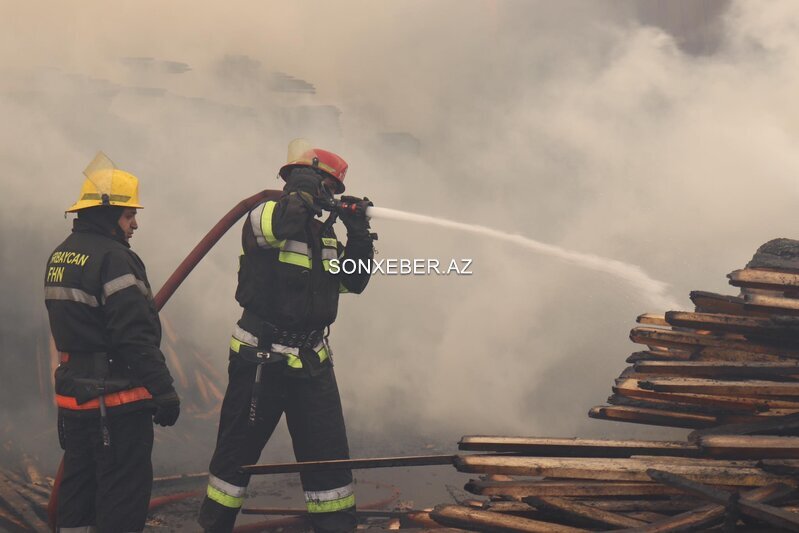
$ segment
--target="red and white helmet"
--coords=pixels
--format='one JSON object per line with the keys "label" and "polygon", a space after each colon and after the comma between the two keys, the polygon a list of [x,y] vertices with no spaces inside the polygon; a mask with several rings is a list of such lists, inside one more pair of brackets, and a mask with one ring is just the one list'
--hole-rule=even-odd
{"label": "red and white helmet", "polygon": [[279,175],[285,181],[291,170],[296,167],[309,167],[317,169],[332,177],[337,182],[336,195],[345,191],[344,181],[348,167],[348,164],[338,155],[329,151],[313,147],[306,139],[294,139],[289,145],[287,162],[279,171]]}

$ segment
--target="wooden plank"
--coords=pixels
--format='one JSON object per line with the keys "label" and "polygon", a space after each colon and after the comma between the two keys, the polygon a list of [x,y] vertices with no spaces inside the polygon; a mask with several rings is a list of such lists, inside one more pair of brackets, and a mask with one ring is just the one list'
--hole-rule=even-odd
{"label": "wooden plank", "polygon": [[587,505],[605,510],[618,512],[639,511],[648,511],[660,513],[666,513],[683,512],[695,509],[701,504],[692,498],[679,499],[672,498],[664,500],[656,499],[633,499],[580,500]]}
{"label": "wooden plank", "polygon": [[799,415],[790,415],[778,418],[766,419],[748,423],[728,424],[712,428],[708,428],[695,431],[689,434],[689,441],[696,442],[700,437],[711,435],[742,435],[765,434],[790,435],[799,434]]}
{"label": "wooden plank", "polygon": [[4,501],[11,510],[25,522],[36,531],[45,531],[49,530],[47,523],[36,514],[33,504],[21,496],[15,489],[16,484],[7,477],[0,470],[0,500]]}
{"label": "wooden plank", "polygon": [[473,494],[495,497],[501,496],[518,499],[528,496],[602,497],[635,497],[676,495],[681,493],[676,489],[651,482],[609,482],[581,480],[577,481],[539,480],[490,481],[478,480],[471,480],[464,486],[465,490]]}
{"label": "wooden plank", "polygon": [[30,531],[30,526],[25,523],[11,512],[1,507],[0,508],[0,527],[4,527],[9,529],[2,529],[2,531]]}
{"label": "wooden plank", "polygon": [[707,346],[709,347],[702,347],[697,349],[692,357],[692,360],[701,361],[720,361],[743,362],[778,362],[791,361],[793,359],[779,355],[779,353],[771,354],[756,353],[744,350],[733,350]]}
{"label": "wooden plank", "polygon": [[[681,512],[694,509],[700,504],[694,499],[690,500],[631,500],[621,499],[600,501],[581,499],[577,500],[569,499],[582,505],[602,511],[618,511],[618,516],[633,518],[647,523],[668,518],[668,513]],[[552,517],[552,512],[547,516],[547,510],[542,504],[538,509],[521,501],[503,501],[493,500],[484,502],[477,501],[477,508],[493,512],[512,514],[535,519],[539,518],[546,521],[548,516]],[[460,503],[465,506],[465,501]],[[579,523],[569,525],[580,525]]]}
{"label": "wooden plank", "polygon": [[626,360],[627,363],[635,363],[639,361],[660,361],[691,360],[692,355],[692,351],[682,351],[676,350],[662,351],[644,350],[642,351],[633,352]]}
{"label": "wooden plank", "polygon": [[721,379],[739,378],[744,379],[768,379],[782,381],[796,381],[799,377],[799,361],[792,360],[783,362],[739,362],[717,361],[640,361],[634,364],[635,372],[639,374],[651,374],[665,376],[698,377]]}
{"label": "wooden plank", "polygon": [[799,398],[799,382],[777,382],[761,380],[728,381],[694,378],[652,378],[638,381],[641,388],[653,390],[659,392],[669,392],[690,393],[731,396],[761,397],[766,396],[789,398]]}
{"label": "wooden plank", "polygon": [[744,315],[758,315],[762,316],[768,314],[754,309],[746,309],[744,299],[738,296],[726,295],[703,291],[691,291],[689,297],[694,304],[696,312]]}
{"label": "wooden plank", "polygon": [[638,380],[629,379],[618,382],[613,388],[614,393],[635,399],[647,400],[656,399],[678,403],[716,406],[728,409],[732,412],[751,413],[766,411],[770,409],[799,407],[799,402],[792,402],[778,399],[748,398],[732,396],[721,396],[704,394],[659,392],[653,390],[640,388]]}
{"label": "wooden plank", "polygon": [[545,458],[510,456],[471,455],[458,457],[454,463],[458,471],[470,473],[497,473],[509,475],[540,476],[549,478],[602,480],[607,481],[646,481],[650,479],[646,472],[650,469],[665,468],[679,475],[713,484],[737,486],[760,486],[778,482],[795,485],[799,480],[767,474],[756,467],[753,462],[735,461],[726,461],[722,462],[710,460],[681,458],[679,462],[659,461],[655,458],[647,459]]}
{"label": "wooden plank", "polygon": [[[648,391],[640,388],[640,393],[633,391],[632,395],[615,393],[608,398],[608,403],[615,405],[623,405],[684,413],[701,414],[720,417],[735,416],[745,416],[749,417],[764,413],[767,409],[759,410],[752,406],[747,406],[729,405],[719,405],[714,402],[684,401],[683,397],[689,395],[677,393]],[[619,388],[613,386],[614,392]],[[651,392],[651,395],[645,395],[646,392]],[[702,397],[707,395],[692,395]]]}
{"label": "wooden plank", "polygon": [[529,505],[523,502],[517,501],[506,501],[492,500],[488,501],[482,502],[480,508],[484,510],[489,510],[493,512],[519,513],[533,511],[535,510]]}
{"label": "wooden plank", "polygon": [[769,436],[734,435],[710,435],[698,438],[698,443],[705,454],[714,457],[747,457],[759,459],[764,458],[799,458],[799,437]]}
{"label": "wooden plank", "polygon": [[637,323],[651,325],[668,327],[670,324],[666,320],[663,314],[649,313],[645,313],[638,316],[636,320]]}
{"label": "wooden plank", "polygon": [[[422,528],[419,533],[431,533],[430,529],[435,530],[432,533],[443,533],[443,531],[438,523],[433,520],[429,511],[416,511],[410,512],[400,521],[400,529],[407,529],[408,524]],[[451,532],[462,532],[463,530],[452,529]]]}
{"label": "wooden plank", "polygon": [[750,341],[726,338],[683,331],[676,331],[641,326],[631,329],[630,338],[633,342],[650,346],[657,346],[674,347],[682,349],[689,349],[693,347],[713,347],[767,354],[793,358],[799,358],[799,350],[756,343]]}
{"label": "wooden plank", "polygon": [[[307,508],[283,508],[271,507],[267,508],[249,507],[245,507],[240,510],[241,514],[246,515],[279,516],[306,516],[309,514]],[[393,510],[365,510],[360,509],[352,511],[356,517],[361,518],[384,517],[396,518],[405,517],[409,514],[425,512],[420,510],[403,510],[399,511]]]}
{"label": "wooden plank", "polygon": [[12,470],[3,470],[3,473],[14,486],[15,490],[35,503],[42,498],[46,500],[49,498],[50,492],[49,486],[45,487],[47,483],[46,479],[42,477],[39,481],[44,485],[39,485],[29,482],[30,477],[24,477],[20,474],[18,474]]}
{"label": "wooden plank", "polygon": [[743,514],[763,521],[777,527],[792,531],[799,531],[799,515],[788,512],[779,508],[744,498],[735,498],[733,494],[710,487],[705,484],[688,479],[679,474],[652,469],[647,472],[656,481],[674,486],[689,493],[723,506],[734,505]]}
{"label": "wooden plank", "polygon": [[620,406],[594,406],[587,415],[592,418],[605,420],[663,426],[677,427],[695,429],[718,425],[720,421],[718,417],[703,415],[678,413],[660,410]]}
{"label": "wooden plank", "polygon": [[[669,533],[705,529],[713,524],[721,522],[725,515],[726,510],[724,506],[710,504],[670,517],[643,527],[628,530],[624,533]],[[747,491],[742,495],[753,501],[772,501],[783,497],[793,490],[789,487],[778,484],[775,484]]]}
{"label": "wooden plank", "polygon": [[586,521],[590,525],[609,526],[612,528],[625,528],[636,527],[646,524],[643,521],[631,518],[609,511],[595,508],[576,501],[565,498],[555,497],[527,497],[523,500],[528,504],[540,509],[544,509],[554,512],[559,515],[563,515],[572,521],[575,517],[581,521]]}
{"label": "wooden plank", "polygon": [[490,452],[510,452],[543,457],[628,457],[632,455],[663,455],[698,456],[698,447],[687,442],[665,441],[624,440],[534,437],[486,436],[476,435],[474,436],[463,436],[458,443],[458,450]]}
{"label": "wooden plank", "polygon": [[[773,317],[759,317],[710,313],[698,313],[671,311],[666,313],[665,319],[671,326],[718,332],[725,332],[759,336],[776,336],[781,338],[790,339],[796,338],[799,333],[796,323],[789,320],[785,320],[781,322]],[[794,319],[798,317],[781,317],[785,319]]]}
{"label": "wooden plank", "polygon": [[720,407],[706,405],[688,404],[659,399],[636,399],[614,394],[608,397],[607,402],[614,406],[626,406],[636,408],[651,409],[676,413],[705,415],[718,417],[719,420],[736,419],[741,416],[749,418],[756,415],[751,412],[742,412]]}
{"label": "wooden plank", "polygon": [[789,298],[784,298],[773,296],[751,294],[745,296],[745,305],[746,309],[755,309],[773,314],[799,315],[799,299]]}
{"label": "wooden plank", "polygon": [[457,456],[453,455],[430,455],[426,456],[393,457],[316,461],[252,465],[243,466],[240,470],[245,473],[254,474],[267,474],[329,471],[331,470],[380,468],[408,466],[450,465]]}
{"label": "wooden plank", "polygon": [[481,510],[455,505],[438,505],[430,514],[435,521],[443,525],[480,531],[519,533],[575,533],[587,530],[567,526],[504,514]]}
{"label": "wooden plank", "polygon": [[702,394],[671,392],[660,392],[649,389],[645,389],[640,386],[638,380],[630,380],[618,381],[613,388],[613,392],[619,395],[642,400],[662,400],[676,403],[704,405],[710,405],[727,409],[731,412],[744,413],[757,413],[777,409],[791,409],[799,407],[799,402],[793,402],[776,398],[745,398],[738,396],[720,396],[713,394]]}
{"label": "wooden plank", "polygon": [[758,467],[765,471],[779,475],[794,476],[799,476],[799,462],[795,459],[770,459],[762,459],[758,461]]}
{"label": "wooden plank", "polygon": [[662,520],[668,518],[668,515],[657,513],[645,511],[634,511],[630,512],[624,513],[624,517],[625,516],[643,521],[646,523],[650,523]]}
{"label": "wooden plank", "polygon": [[736,287],[743,287],[770,290],[783,292],[799,289],[799,274],[784,272],[779,272],[757,269],[739,269],[726,275],[729,280],[729,284]]}

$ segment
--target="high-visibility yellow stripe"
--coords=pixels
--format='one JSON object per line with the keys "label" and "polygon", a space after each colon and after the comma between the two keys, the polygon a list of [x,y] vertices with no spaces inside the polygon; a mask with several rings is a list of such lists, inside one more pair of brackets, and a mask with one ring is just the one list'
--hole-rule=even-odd
{"label": "high-visibility yellow stripe", "polygon": [[230,347],[233,352],[238,353],[239,353],[241,346],[243,345],[247,346],[247,344],[234,337],[231,337],[230,343]]}
{"label": "high-visibility yellow stripe", "polygon": [[314,501],[310,501],[306,502],[306,506],[309,513],[326,513],[338,511],[352,507],[355,505],[355,494],[350,494],[350,495],[340,499],[322,502]]}
{"label": "high-visibility yellow stripe", "polygon": [[307,255],[299,253],[287,251],[281,251],[279,254],[279,261],[285,263],[291,264],[302,267],[310,269],[311,267],[311,259]]}
{"label": "high-visibility yellow stripe", "polygon": [[261,231],[268,245],[272,247],[282,247],[285,240],[281,241],[276,238],[273,232],[272,225],[272,216],[277,203],[273,201],[269,201],[264,204],[264,208],[261,217]]}
{"label": "high-visibility yellow stripe", "polygon": [[340,282],[339,285],[339,293],[341,294],[348,293],[350,292],[342,282]]}
{"label": "high-visibility yellow stripe", "polygon": [[208,484],[207,493],[208,498],[226,507],[236,509],[242,507],[245,497],[234,497],[226,494]]}
{"label": "high-visibility yellow stripe", "polygon": [[330,247],[337,248],[337,242],[338,242],[336,238],[324,238],[323,236],[322,241],[322,245]]}
{"label": "high-visibility yellow stripe", "polygon": [[323,347],[317,352],[320,362],[322,362],[327,359],[328,359],[329,355],[327,350],[325,346],[323,344]]}

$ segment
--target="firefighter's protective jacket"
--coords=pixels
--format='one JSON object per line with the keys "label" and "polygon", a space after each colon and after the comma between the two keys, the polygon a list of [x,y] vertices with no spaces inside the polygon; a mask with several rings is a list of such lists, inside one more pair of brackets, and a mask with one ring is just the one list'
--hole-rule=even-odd
{"label": "firefighter's protective jacket", "polygon": [[63,413],[96,413],[99,406],[98,396],[103,394],[109,413],[152,407],[151,397],[172,391],[172,379],[160,350],[161,326],[143,263],[124,240],[113,237],[89,221],[75,219],[72,234],[50,255],[45,275],[45,297],[53,339],[61,357],[61,363],[55,373],[56,402]]}
{"label": "firefighter's protective jacket", "polygon": [[[264,202],[251,211],[243,228],[243,253],[240,258],[239,281],[236,297],[244,309],[281,328],[300,330],[324,329],[336,320],[339,292],[361,293],[370,279],[369,266],[374,253],[371,239],[349,239],[345,247],[338,241],[332,227],[324,228],[322,222],[308,214],[300,193],[292,192]],[[338,273],[331,273],[331,262],[336,258],[341,265],[347,258],[359,262],[363,268],[337,269]]]}

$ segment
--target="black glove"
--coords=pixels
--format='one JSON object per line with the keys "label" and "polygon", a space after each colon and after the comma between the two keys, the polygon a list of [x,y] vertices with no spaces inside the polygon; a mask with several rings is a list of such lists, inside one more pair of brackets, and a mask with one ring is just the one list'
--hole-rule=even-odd
{"label": "black glove", "polygon": [[156,405],[156,410],[153,417],[153,422],[161,426],[173,426],[176,422],[180,413],[180,401],[179,397],[175,391],[170,392],[154,397],[153,400]]}
{"label": "black glove", "polygon": [[286,184],[283,190],[288,193],[295,192],[304,192],[309,194],[314,198],[319,195],[322,181],[322,176],[312,169],[304,167],[293,168],[285,180]]}
{"label": "black glove", "polygon": [[[353,213],[346,210],[339,213],[339,217],[347,229],[347,233],[348,239],[367,240],[372,240],[372,235],[370,231],[370,226],[368,217],[363,213]],[[340,198],[343,202],[354,203],[367,202],[372,205],[368,198],[364,197],[363,199],[350,196],[344,196]]]}

